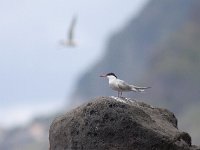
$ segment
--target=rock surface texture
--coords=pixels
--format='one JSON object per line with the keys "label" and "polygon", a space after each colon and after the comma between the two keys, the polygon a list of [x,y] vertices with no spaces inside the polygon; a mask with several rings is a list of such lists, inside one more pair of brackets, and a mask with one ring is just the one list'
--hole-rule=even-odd
{"label": "rock surface texture", "polygon": [[51,125],[49,134],[50,146],[50,150],[113,150],[199,150],[199,148],[191,145],[191,137],[186,133],[177,129],[177,120],[174,114],[165,109],[159,108],[155,108],[142,102],[138,102],[132,99],[127,98],[107,97],[98,97],[90,102],[79,107],[55,119]]}

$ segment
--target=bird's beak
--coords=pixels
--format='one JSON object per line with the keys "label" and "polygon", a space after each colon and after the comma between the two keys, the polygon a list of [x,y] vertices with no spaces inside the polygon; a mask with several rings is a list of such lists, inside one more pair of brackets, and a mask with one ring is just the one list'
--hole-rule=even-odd
{"label": "bird's beak", "polygon": [[100,75],[100,77],[106,77],[106,75]]}

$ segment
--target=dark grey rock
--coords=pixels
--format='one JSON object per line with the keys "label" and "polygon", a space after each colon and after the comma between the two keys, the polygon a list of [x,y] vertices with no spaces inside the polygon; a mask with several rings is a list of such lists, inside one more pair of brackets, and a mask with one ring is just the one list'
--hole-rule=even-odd
{"label": "dark grey rock", "polygon": [[50,128],[49,134],[50,146],[50,150],[77,150],[81,149],[86,150],[152,150],[197,150],[198,148],[194,146],[191,146],[191,137],[186,133],[178,130],[177,125],[177,120],[174,114],[165,109],[159,108],[155,108],[142,102],[138,102],[134,100],[125,98],[107,97],[99,97],[94,100],[75,109],[62,116],[55,119],[52,124]]}

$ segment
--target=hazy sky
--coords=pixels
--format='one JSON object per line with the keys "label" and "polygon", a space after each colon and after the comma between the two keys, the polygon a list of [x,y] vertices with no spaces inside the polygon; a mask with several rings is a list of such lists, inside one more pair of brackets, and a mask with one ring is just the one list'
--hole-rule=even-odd
{"label": "hazy sky", "polygon": [[[66,0],[0,0],[0,126],[11,126],[16,124],[20,124],[27,121],[32,117],[41,113],[47,113],[60,109],[62,105],[67,104],[67,99],[72,91],[79,76],[92,64],[100,57],[105,47],[106,41],[112,33],[123,27],[127,21],[139,12],[140,8],[149,0],[95,0],[74,0],[72,1]],[[79,44],[77,48],[63,48],[59,45],[59,41],[65,38],[67,29],[71,20],[74,15],[78,15],[78,19],[75,32],[75,36],[76,40]]]}

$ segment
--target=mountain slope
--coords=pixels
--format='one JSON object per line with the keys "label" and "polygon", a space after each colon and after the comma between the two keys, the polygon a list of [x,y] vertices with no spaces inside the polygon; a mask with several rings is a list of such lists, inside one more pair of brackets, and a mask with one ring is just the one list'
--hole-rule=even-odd
{"label": "mountain slope", "polygon": [[[94,65],[92,69],[87,71],[80,79],[77,85],[77,88],[72,97],[77,99],[77,103],[81,97],[81,99],[86,99],[100,95],[110,95],[114,93],[108,88],[106,81],[105,81],[97,77],[101,74],[107,72],[115,72],[121,78],[134,84],[152,86],[151,91],[145,94],[153,103],[157,103],[159,105],[163,103],[168,106],[174,106],[172,110],[177,111],[176,106],[172,100],[184,101],[186,105],[189,98],[196,102],[199,92],[197,89],[199,86],[198,74],[199,70],[196,66],[200,64],[199,57],[199,44],[198,39],[200,30],[198,27],[200,24],[199,19],[200,9],[200,2],[197,0],[181,0],[169,1],[151,0],[136,19],[131,20],[124,28],[109,39],[105,53],[101,61]],[[185,80],[184,75],[187,71],[191,72],[186,76],[190,76],[192,79],[197,78],[198,82],[194,80]],[[177,74],[178,81],[173,75],[178,72],[177,67],[180,71],[178,76]],[[169,92],[176,88],[178,92]],[[185,91],[191,91],[192,87],[192,95]],[[159,99],[163,99],[163,102],[158,102]],[[195,63],[194,65],[193,58],[195,56]],[[193,68],[193,70],[188,70],[189,68]],[[127,96],[131,96],[128,93]]]}

